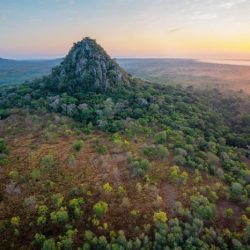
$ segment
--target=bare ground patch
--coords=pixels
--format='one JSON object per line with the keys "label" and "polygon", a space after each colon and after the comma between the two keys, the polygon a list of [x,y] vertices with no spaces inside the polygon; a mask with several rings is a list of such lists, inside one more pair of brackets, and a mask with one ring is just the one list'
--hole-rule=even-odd
{"label": "bare ground patch", "polygon": [[164,207],[165,207],[167,211],[170,216],[172,215],[172,216],[174,215],[173,211],[173,207],[174,207],[176,200],[177,202],[180,195],[180,191],[178,187],[178,186],[175,185],[168,182],[164,182],[160,187],[160,193],[163,199],[164,203]]}
{"label": "bare ground patch", "polygon": [[[226,228],[225,227],[232,229],[230,230],[237,230],[240,224],[240,218],[244,213],[244,209],[238,206],[234,203],[230,201],[224,200],[220,200],[217,202],[216,215],[216,221],[218,221],[218,226],[222,228]],[[225,213],[227,208],[231,208],[233,210],[233,214],[231,218],[225,218]]]}

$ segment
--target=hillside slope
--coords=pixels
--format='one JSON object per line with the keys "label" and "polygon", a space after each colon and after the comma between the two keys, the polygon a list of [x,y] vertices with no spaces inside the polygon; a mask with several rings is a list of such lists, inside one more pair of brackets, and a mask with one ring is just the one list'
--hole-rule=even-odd
{"label": "hillside slope", "polygon": [[179,86],[166,86],[154,84],[128,76],[93,40],[88,38],[75,45],[61,65],[54,69],[50,75],[26,84],[0,89],[0,172],[0,226],[1,248],[6,249],[138,249],[249,249],[250,209],[249,199],[250,193],[250,118],[249,114],[250,100],[244,98],[240,95],[225,96],[217,90],[197,91],[190,87],[186,89]]}

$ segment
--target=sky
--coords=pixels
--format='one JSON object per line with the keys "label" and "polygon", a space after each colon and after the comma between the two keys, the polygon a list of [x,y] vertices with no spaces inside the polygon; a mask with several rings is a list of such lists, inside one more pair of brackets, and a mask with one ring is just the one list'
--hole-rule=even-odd
{"label": "sky", "polygon": [[201,58],[222,58],[239,59],[250,58],[250,0],[0,0],[0,57],[6,58],[25,59],[55,58],[65,56],[73,43],[80,40],[86,36],[96,39],[112,57],[140,57],[144,58],[152,57]]}

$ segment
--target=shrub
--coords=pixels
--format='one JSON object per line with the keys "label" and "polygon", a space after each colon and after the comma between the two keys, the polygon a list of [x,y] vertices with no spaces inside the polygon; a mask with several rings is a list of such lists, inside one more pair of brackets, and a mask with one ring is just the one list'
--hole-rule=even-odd
{"label": "shrub", "polygon": [[240,199],[243,189],[243,187],[240,183],[234,182],[236,183],[232,183],[231,188],[231,195],[233,199]]}
{"label": "shrub", "polygon": [[48,212],[48,207],[45,205],[40,205],[38,208],[38,214],[41,215],[46,215]]}
{"label": "shrub", "polygon": [[107,151],[106,147],[102,145],[98,145],[96,148],[96,150],[98,153],[103,155],[107,153]]}
{"label": "shrub", "polygon": [[58,193],[59,194],[56,194],[52,195],[52,202],[54,205],[54,206],[58,208],[62,206],[64,200],[64,196]]}
{"label": "shrub", "polygon": [[140,212],[138,210],[134,209],[130,211],[131,216],[135,218],[138,217]]}
{"label": "shrub", "polygon": [[112,187],[109,183],[105,183],[103,186],[103,190],[107,193],[108,193],[112,192],[113,188]]}
{"label": "shrub", "polygon": [[167,135],[166,131],[160,131],[162,132],[158,132],[155,136],[155,142],[161,144],[166,142],[167,140]]}
{"label": "shrub", "polygon": [[46,224],[47,220],[46,216],[42,215],[38,217],[37,220],[37,225],[42,225]]}
{"label": "shrub", "polygon": [[215,215],[215,205],[211,203],[210,203],[208,199],[202,195],[196,196],[192,195],[194,196],[191,196],[191,204],[193,211],[194,214],[197,218],[205,220],[212,220]]}
{"label": "shrub", "polygon": [[6,156],[8,154],[8,150],[3,139],[0,138],[0,165],[2,165],[6,164],[7,161]]}
{"label": "shrub", "polygon": [[54,239],[46,239],[44,242],[42,247],[41,250],[56,250],[56,245]]}
{"label": "shrub", "polygon": [[31,174],[30,174],[33,181],[38,181],[41,177],[41,171],[38,169],[36,168],[32,170]]}
{"label": "shrub", "polygon": [[249,205],[246,209],[246,212],[249,217],[250,217],[250,207]]}
{"label": "shrub", "polygon": [[154,222],[158,224],[159,223],[166,223],[168,218],[167,219],[167,214],[165,212],[159,211],[161,212],[155,212],[153,216],[153,218]]}
{"label": "shrub", "polygon": [[71,155],[70,156],[68,160],[68,163],[69,167],[74,167],[76,163],[76,158],[73,154]]}
{"label": "shrub", "polygon": [[179,155],[185,157],[188,155],[187,151],[185,149],[181,148],[175,148],[174,151],[175,155]]}
{"label": "shrub", "polygon": [[17,227],[19,226],[20,222],[20,217],[18,216],[14,216],[16,217],[12,217],[10,221],[12,226]]}
{"label": "shrub", "polygon": [[8,175],[11,179],[16,180],[18,180],[19,174],[20,173],[16,170],[11,170],[13,171],[10,171]]}
{"label": "shrub", "polygon": [[176,155],[174,158],[175,165],[176,164],[182,166],[184,166],[186,164],[186,160],[184,156],[180,155]]}
{"label": "shrub", "polygon": [[127,194],[125,193],[127,193],[125,188],[123,186],[119,186],[118,189],[118,193],[123,196]]}
{"label": "shrub", "polygon": [[53,156],[51,155],[45,155],[41,160],[41,167],[45,170],[50,170],[54,168],[56,164],[56,162]]}
{"label": "shrub", "polygon": [[165,147],[161,145],[157,146],[158,145],[151,145],[153,146],[148,146],[143,149],[143,153],[150,158],[155,159],[161,159],[165,157],[167,157],[168,153],[168,151],[167,147]]}
{"label": "shrub", "polygon": [[68,229],[66,233],[67,234],[63,236],[59,236],[60,242],[57,242],[57,248],[60,249],[68,250],[72,250],[73,240],[73,236],[77,233],[77,229],[73,230],[72,229]]}
{"label": "shrub", "polygon": [[108,212],[108,204],[106,202],[100,201],[93,206],[94,213],[95,211],[96,216],[101,217]]}
{"label": "shrub", "polygon": [[0,109],[0,120],[6,119],[10,114],[9,110],[4,109]]}
{"label": "shrub", "polygon": [[0,139],[0,154],[8,154],[8,150],[3,139],[1,137]]}
{"label": "shrub", "polygon": [[75,141],[74,142],[72,148],[74,151],[78,152],[82,149],[83,145],[83,141],[81,140],[77,140]]}
{"label": "shrub", "polygon": [[231,208],[227,208],[229,209],[226,209],[224,216],[227,218],[231,218],[233,215],[233,210]]}
{"label": "shrub", "polygon": [[194,182],[196,184],[200,183],[202,181],[202,177],[199,170],[197,169],[195,169],[195,173]]}
{"label": "shrub", "polygon": [[187,172],[181,172],[178,166],[174,166],[170,168],[170,177],[171,181],[176,183],[179,184],[183,184],[185,185],[187,181],[189,176]]}
{"label": "shrub", "polygon": [[81,210],[81,205],[85,204],[84,203],[84,202],[83,198],[73,198],[73,199],[69,201],[69,205],[73,210],[74,218],[79,219],[82,213]]}
{"label": "shrub", "polygon": [[66,238],[61,239],[60,245],[62,246],[62,249],[68,250],[72,250],[73,241],[72,238],[68,237],[64,237]]}
{"label": "shrub", "polygon": [[146,159],[138,158],[129,157],[128,160],[129,167],[131,168],[132,172],[132,177],[138,177],[136,176],[143,177],[144,177],[149,167],[149,163]]}
{"label": "shrub", "polygon": [[69,206],[72,208],[79,207],[84,204],[84,202],[83,198],[74,198],[69,201]]}
{"label": "shrub", "polygon": [[94,236],[93,232],[89,231],[91,230],[86,230],[84,233],[84,240],[89,241],[91,241],[92,240]]}
{"label": "shrub", "polygon": [[34,238],[35,238],[33,242],[31,243],[39,246],[41,246],[43,244],[46,239],[45,235],[38,233],[36,233]]}
{"label": "shrub", "polygon": [[68,222],[68,213],[66,208],[65,207],[61,207],[60,210],[52,212],[50,215],[51,219],[53,223],[62,224],[64,224]]}
{"label": "shrub", "polygon": [[142,189],[142,186],[140,182],[139,181],[136,185],[136,189],[138,193],[141,193]]}
{"label": "shrub", "polygon": [[130,207],[131,203],[130,205],[130,201],[128,197],[124,197],[122,200],[122,206],[125,207]]}

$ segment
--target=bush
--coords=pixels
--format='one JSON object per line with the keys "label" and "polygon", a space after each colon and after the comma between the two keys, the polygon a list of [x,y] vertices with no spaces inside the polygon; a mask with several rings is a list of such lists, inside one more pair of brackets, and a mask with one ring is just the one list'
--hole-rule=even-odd
{"label": "bush", "polygon": [[6,119],[10,114],[10,112],[8,110],[4,109],[0,109],[0,120]]}
{"label": "bush", "polygon": [[45,170],[50,170],[54,168],[56,164],[56,162],[53,156],[51,155],[45,155],[41,160],[41,167]]}
{"label": "bush", "polygon": [[174,166],[170,168],[170,178],[172,182],[179,184],[183,184],[185,185],[187,181],[189,176],[187,172],[181,172],[178,166]]}
{"label": "bush", "polygon": [[78,152],[82,149],[83,145],[83,141],[81,140],[76,140],[78,141],[74,141],[72,148],[74,151]]}
{"label": "bush", "polygon": [[176,164],[180,166],[184,166],[186,164],[186,160],[184,156],[180,155],[176,155],[174,158],[175,165]]}
{"label": "bush", "polygon": [[108,212],[108,204],[106,202],[100,201],[94,205],[93,209],[97,217],[101,217]]}
{"label": "bush", "polygon": [[123,186],[119,186],[117,192],[118,190],[118,192],[121,196],[125,196],[127,194],[126,190]]}
{"label": "bush", "polygon": [[83,198],[74,198],[69,201],[69,205],[73,210],[74,218],[79,219],[82,213],[81,208],[81,207],[84,203],[84,202]]}
{"label": "bush", "polygon": [[37,225],[45,225],[47,221],[47,220],[46,216],[42,215],[38,217],[37,220]]}
{"label": "bush", "polygon": [[17,170],[13,170],[11,171],[10,171],[8,175],[12,180],[16,180],[17,181],[19,176],[19,172]]}
{"label": "bush", "polygon": [[61,207],[60,210],[52,212],[50,215],[51,219],[53,223],[62,224],[64,224],[68,222],[68,213],[66,208],[65,207]]}
{"label": "bush", "polygon": [[56,245],[54,239],[48,239],[46,240],[45,240],[41,249],[42,250],[56,250]]}
{"label": "bush", "polygon": [[48,212],[48,207],[45,205],[40,205],[38,208],[38,214],[41,215],[46,215]]}
{"label": "bush", "polygon": [[235,183],[237,182],[233,183],[232,182],[231,189],[231,195],[233,199],[240,199],[241,197],[242,192],[243,190],[243,186],[239,183]]}
{"label": "bush", "polygon": [[194,196],[191,196],[191,204],[193,211],[194,214],[197,218],[205,220],[212,220],[215,215],[215,205],[211,203],[210,203],[208,199],[202,195],[196,196],[192,195]]}
{"label": "bush", "polygon": [[96,150],[99,154],[104,155],[107,153],[107,150],[105,146],[101,145],[97,145],[96,148]]}
{"label": "bush", "polygon": [[64,200],[64,196],[58,193],[59,194],[56,194],[52,195],[52,202],[54,205],[54,206],[58,208],[62,206]]}
{"label": "bush", "polygon": [[34,181],[38,181],[41,177],[41,171],[40,170],[36,168],[37,169],[33,169],[30,175],[31,175],[32,180]]}
{"label": "bush", "polygon": [[225,218],[231,218],[233,215],[233,210],[231,208],[227,208],[229,209],[226,209],[225,214],[224,213]]}
{"label": "bush", "polygon": [[35,238],[33,242],[31,243],[36,245],[38,246],[41,246],[44,242],[46,239],[45,235],[38,233],[36,233],[34,238]]}
{"label": "bush", "polygon": [[103,190],[107,193],[108,193],[112,192],[113,188],[112,187],[109,183],[105,183],[103,186]]}
{"label": "bush", "polygon": [[161,145],[157,146],[159,145],[151,145],[153,146],[148,146],[143,149],[143,153],[150,158],[155,159],[161,159],[165,157],[167,157],[168,153],[168,151],[167,147],[165,147]]}
{"label": "bush", "polygon": [[0,154],[8,154],[8,150],[4,141],[1,137],[0,139]]}
{"label": "bush", "polygon": [[129,157],[128,160],[129,167],[131,168],[132,172],[132,177],[145,177],[145,175],[148,169],[150,164],[149,163],[146,159],[138,158]]}
{"label": "bush", "polygon": [[155,212],[153,216],[153,219],[155,223],[166,223],[168,218],[167,219],[167,214],[165,212],[159,211],[161,212]]}
{"label": "bush", "polygon": [[179,155],[185,157],[188,155],[187,151],[185,149],[181,148],[175,148],[174,151],[175,155]]}
{"label": "bush", "polygon": [[140,212],[138,210],[134,209],[130,211],[130,215],[135,218],[139,216]]}
{"label": "bush", "polygon": [[166,142],[167,140],[167,135],[166,131],[160,131],[162,132],[158,132],[155,136],[155,142],[161,144]]}
{"label": "bush", "polygon": [[12,217],[10,221],[12,226],[17,227],[19,226],[20,222],[20,217],[18,216],[14,216],[16,217]]}

